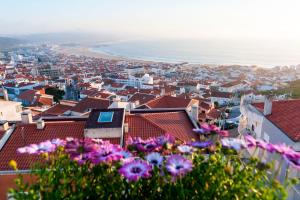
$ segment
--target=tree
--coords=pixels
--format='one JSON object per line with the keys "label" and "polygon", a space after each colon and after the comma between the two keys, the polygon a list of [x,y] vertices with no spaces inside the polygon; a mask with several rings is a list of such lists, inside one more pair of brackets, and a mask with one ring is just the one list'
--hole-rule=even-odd
{"label": "tree", "polygon": [[46,88],[45,93],[49,95],[52,95],[54,97],[54,101],[57,102],[59,102],[62,98],[63,100],[63,96],[65,95],[65,92],[64,91],[59,89],[56,87],[49,87],[51,88]]}

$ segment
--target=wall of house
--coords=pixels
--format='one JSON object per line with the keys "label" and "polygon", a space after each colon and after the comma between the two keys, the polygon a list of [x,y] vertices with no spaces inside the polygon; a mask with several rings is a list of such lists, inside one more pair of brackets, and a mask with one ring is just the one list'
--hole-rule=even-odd
{"label": "wall of house", "polygon": [[21,116],[22,108],[21,103],[13,102],[0,101],[0,120],[15,121],[21,121]]}

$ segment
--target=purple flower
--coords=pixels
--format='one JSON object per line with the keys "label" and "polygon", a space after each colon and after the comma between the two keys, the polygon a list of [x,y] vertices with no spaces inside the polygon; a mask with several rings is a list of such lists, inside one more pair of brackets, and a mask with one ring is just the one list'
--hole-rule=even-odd
{"label": "purple flower", "polygon": [[65,151],[69,154],[71,158],[79,163],[83,163],[90,158],[90,153],[93,152],[94,152],[99,149],[100,146],[99,145],[94,143],[91,139],[86,138],[84,139],[79,140],[77,139],[67,139],[67,141],[65,147]]}
{"label": "purple flower", "polygon": [[220,128],[215,125],[211,124],[209,124],[205,123],[201,125],[201,128],[195,129],[193,129],[193,131],[199,134],[207,134],[213,132],[217,133],[218,134],[223,137],[227,137],[229,136],[229,132],[224,130],[220,130]]}
{"label": "purple flower", "polygon": [[105,163],[109,163],[113,161],[119,161],[122,157],[123,159],[123,154],[121,153],[122,149],[119,146],[110,144],[105,144],[100,147],[100,149],[90,153],[90,159],[94,164]]}
{"label": "purple flower", "polygon": [[136,149],[141,152],[150,152],[155,150],[159,147],[154,141],[150,141],[148,142],[140,143],[136,145]]}
{"label": "purple flower", "polygon": [[151,153],[146,156],[146,160],[153,166],[161,166],[161,165],[163,161],[163,155],[162,157],[159,153],[155,152],[153,152]]}
{"label": "purple flower", "polygon": [[141,138],[129,138],[127,142],[127,144],[133,147],[134,147],[135,150],[142,152],[150,152],[155,150],[159,148],[161,146],[159,145],[158,145],[154,139],[150,138],[146,140],[142,140]]}
{"label": "purple flower", "polygon": [[133,160],[135,161],[125,163],[119,170],[119,173],[123,176],[129,181],[137,181],[141,178],[147,178],[151,176],[150,171],[151,173],[152,168],[153,167],[146,162],[147,161],[139,160]]}
{"label": "purple flower", "polygon": [[220,140],[222,141],[221,142],[223,146],[237,150],[240,150],[246,147],[247,145],[245,141],[241,139],[235,138],[224,138]]}
{"label": "purple flower", "polygon": [[270,152],[274,152],[274,149],[272,144],[265,142],[262,140],[257,140],[257,147],[259,147]]}
{"label": "purple flower", "polygon": [[208,132],[211,132],[205,129],[199,128],[194,128],[193,131],[198,134],[204,134]]}
{"label": "purple flower", "polygon": [[207,141],[203,142],[195,141],[197,142],[192,142],[190,145],[197,148],[205,148],[211,146],[213,144],[212,141]]}
{"label": "purple flower", "polygon": [[187,159],[180,155],[172,155],[167,159],[166,168],[169,173],[171,173],[172,176],[183,176],[187,173],[191,171],[193,166],[191,161]]}
{"label": "purple flower", "polygon": [[193,148],[193,147],[186,145],[181,145],[176,148],[182,153],[188,154],[192,153],[194,149]]}
{"label": "purple flower", "polygon": [[280,154],[292,155],[295,151],[290,147],[284,144],[272,144],[272,147],[274,151]]}
{"label": "purple flower", "polygon": [[253,137],[251,135],[247,135],[244,137],[247,143],[247,146],[250,147],[255,147],[257,144],[257,140]]}
{"label": "purple flower", "polygon": [[295,158],[284,155],[283,156],[283,157],[288,164],[292,167],[300,171],[300,164],[299,159],[295,159]]}
{"label": "purple flower", "polygon": [[160,136],[155,138],[155,142],[159,145],[162,146],[166,144],[167,143],[171,143],[172,145],[175,141],[175,138],[169,134],[165,134],[167,135]]}

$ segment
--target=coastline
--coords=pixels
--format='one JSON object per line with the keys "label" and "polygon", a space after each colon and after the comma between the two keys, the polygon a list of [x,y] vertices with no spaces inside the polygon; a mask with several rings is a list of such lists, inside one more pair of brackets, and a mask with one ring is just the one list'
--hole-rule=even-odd
{"label": "coastline", "polygon": [[158,63],[158,62],[135,59],[119,56],[108,54],[103,52],[99,52],[93,51],[88,47],[66,47],[58,46],[60,47],[55,47],[54,50],[60,53],[68,55],[83,56],[97,58],[111,60],[120,61],[124,61],[139,62],[145,64],[149,64]]}

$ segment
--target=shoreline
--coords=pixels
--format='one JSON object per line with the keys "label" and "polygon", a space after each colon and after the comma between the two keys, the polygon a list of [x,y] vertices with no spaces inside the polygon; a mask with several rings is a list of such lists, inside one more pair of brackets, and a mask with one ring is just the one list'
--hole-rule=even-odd
{"label": "shoreline", "polygon": [[83,56],[97,58],[109,60],[119,61],[132,62],[138,62],[144,64],[156,64],[160,63],[171,64],[179,64],[186,63],[187,66],[196,66],[198,65],[215,67],[218,66],[226,66],[230,67],[230,66],[251,67],[255,67],[265,69],[271,69],[277,66],[265,66],[254,64],[209,64],[197,63],[183,62],[185,61],[179,62],[158,61],[150,60],[146,60],[135,58],[131,58],[112,54],[100,51],[96,51],[92,50],[92,47],[82,46],[77,46],[73,47],[67,46],[69,47],[61,46],[56,46],[58,47],[54,47],[54,50],[60,53],[68,55]]}
{"label": "shoreline", "polygon": [[60,53],[68,55],[83,56],[97,58],[111,60],[120,61],[124,61],[139,62],[145,64],[163,63],[167,63],[165,62],[161,62],[149,61],[145,60],[135,59],[119,56],[108,54],[104,52],[96,52],[91,50],[91,48],[87,47],[66,47],[58,46],[60,47],[55,47],[55,49],[54,50]]}

